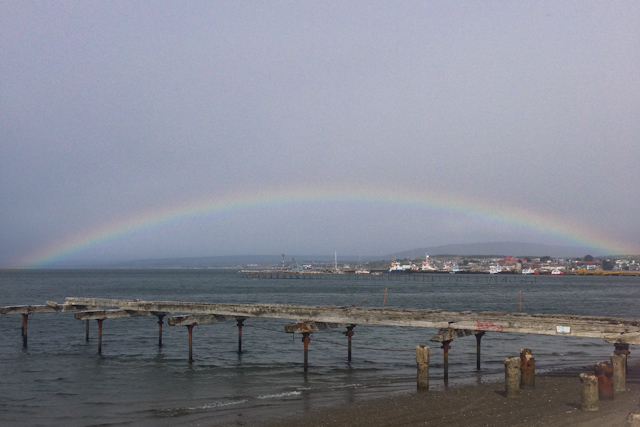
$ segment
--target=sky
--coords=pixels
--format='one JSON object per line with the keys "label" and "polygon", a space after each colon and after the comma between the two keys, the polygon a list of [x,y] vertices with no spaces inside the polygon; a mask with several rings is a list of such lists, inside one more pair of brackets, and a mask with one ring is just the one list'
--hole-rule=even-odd
{"label": "sky", "polygon": [[636,1],[403,1],[399,2],[225,1],[46,1],[20,2],[0,0],[0,267],[38,267],[79,260],[96,262],[137,259],[225,255],[320,254],[382,255],[410,249],[456,243],[514,241],[593,248],[594,254],[640,253],[640,4]]}

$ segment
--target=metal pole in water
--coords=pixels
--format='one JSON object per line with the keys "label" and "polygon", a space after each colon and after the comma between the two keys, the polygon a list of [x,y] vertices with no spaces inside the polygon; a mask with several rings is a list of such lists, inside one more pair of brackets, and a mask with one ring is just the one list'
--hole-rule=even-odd
{"label": "metal pole in water", "polygon": [[486,333],[483,331],[476,333],[477,348],[476,355],[477,356],[476,365],[478,371],[481,370],[481,340],[482,336]]}
{"label": "metal pole in water", "polygon": [[188,331],[189,351],[189,363],[192,363],[193,361],[192,342],[192,331],[193,327],[197,324],[193,323],[195,324],[187,325],[186,324]]}
{"label": "metal pole in water", "polygon": [[23,348],[27,348],[27,328],[28,318],[28,314],[24,313],[22,315],[22,332],[23,344]]}
{"label": "metal pole in water", "polygon": [[442,347],[441,347],[444,351],[444,384],[448,386],[448,351],[451,347],[449,345],[451,341],[452,340],[446,340],[442,342]]}
{"label": "metal pole in water", "polygon": [[89,340],[89,319],[86,319],[85,322],[85,339],[87,343]]}
{"label": "metal pole in water", "polygon": [[102,345],[102,324],[104,319],[97,319],[98,325],[98,354],[101,355]]}
{"label": "metal pole in water", "polygon": [[237,319],[238,333],[238,354],[242,354],[242,331],[243,323],[245,319],[243,318],[239,318],[241,319]]}
{"label": "metal pole in water", "polygon": [[352,326],[347,326],[347,332],[345,332],[345,334],[348,338],[348,362],[351,362],[352,358],[352,336],[354,335],[353,328],[357,325],[350,325]]}
{"label": "metal pole in water", "polygon": [[306,332],[303,333],[302,341],[304,345],[304,372],[306,373],[308,370],[308,345],[310,341],[310,333]]}
{"label": "metal pole in water", "polygon": [[162,347],[162,336],[163,322],[164,314],[159,314],[158,316],[157,314],[158,319],[159,331],[159,339],[158,343],[159,347]]}
{"label": "metal pole in water", "polygon": [[523,312],[522,311],[521,295],[521,289],[519,292],[519,313]]}

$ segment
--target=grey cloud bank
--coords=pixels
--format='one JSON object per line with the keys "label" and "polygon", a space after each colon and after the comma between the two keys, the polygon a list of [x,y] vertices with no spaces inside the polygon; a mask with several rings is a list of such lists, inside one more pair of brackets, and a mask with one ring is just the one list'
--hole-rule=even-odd
{"label": "grey cloud bank", "polygon": [[[356,196],[361,189],[391,195],[408,189],[429,200],[437,194],[468,201],[470,206],[496,207],[493,219],[470,212],[446,210],[430,204],[337,202],[273,203],[175,220],[83,246],[65,256],[80,259],[114,259],[241,254],[344,252],[378,255],[418,247],[480,241],[523,241],[567,245],[584,230],[594,245],[640,249],[638,167],[640,155],[640,5],[634,1],[582,2],[499,3],[495,2],[314,3],[310,2],[191,2],[185,5],[149,2],[1,2],[0,92],[0,266],[13,265],[95,233],[106,226],[200,200],[228,200],[235,197],[348,189]],[[517,207],[548,216],[549,228],[540,220],[537,227],[498,220]],[[559,223],[572,224],[565,236],[548,231]]]}

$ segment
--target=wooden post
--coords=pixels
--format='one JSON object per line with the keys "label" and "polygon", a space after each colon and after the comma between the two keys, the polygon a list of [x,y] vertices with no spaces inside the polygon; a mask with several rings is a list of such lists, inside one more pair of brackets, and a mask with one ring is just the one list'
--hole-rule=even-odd
{"label": "wooden post", "polygon": [[581,409],[584,411],[596,411],[599,409],[598,386],[598,379],[595,375],[591,375],[583,373],[580,374],[581,388]]}
{"label": "wooden post", "polygon": [[101,355],[102,345],[102,324],[104,319],[96,319],[98,324],[98,354]]}
{"label": "wooden post", "polygon": [[195,324],[186,325],[188,330],[188,335],[189,355],[189,363],[193,363],[192,340],[192,333],[193,327],[198,324],[193,323]]}
{"label": "wooden post", "polygon": [[614,398],[613,385],[613,368],[610,362],[600,362],[595,364],[594,368],[594,372],[598,380],[598,392],[600,400],[610,400]]}
{"label": "wooden post", "polygon": [[448,386],[448,350],[451,348],[449,344],[450,344],[451,340],[446,340],[442,342],[442,347],[441,347],[444,351],[444,384]]}
{"label": "wooden post", "polygon": [[302,341],[304,345],[304,372],[306,373],[308,370],[308,345],[310,341],[310,333],[306,332],[303,333]]}
{"label": "wooden post", "polygon": [[476,345],[476,368],[478,371],[481,370],[481,339],[485,333],[484,331],[481,331],[475,334],[477,347]]}
{"label": "wooden post", "polygon": [[23,348],[27,348],[27,330],[28,318],[28,314],[24,313],[23,315],[22,313],[22,330]]}
{"label": "wooden post", "polygon": [[384,295],[382,308],[386,307],[385,306],[386,301],[387,293],[388,288],[385,288],[385,293]]}
{"label": "wooden post", "polygon": [[345,332],[345,334],[348,338],[348,362],[351,362],[352,358],[352,336],[354,335],[353,328],[357,325],[349,325],[351,326],[347,326],[347,332]]}
{"label": "wooden post", "polygon": [[523,312],[522,311],[522,307],[521,290],[519,290],[519,313]]}
{"label": "wooden post", "polygon": [[535,389],[535,360],[532,355],[531,350],[527,349],[521,349],[520,354],[520,359],[521,363],[520,368],[521,372],[520,381],[520,389]]}
{"label": "wooden post", "polygon": [[622,354],[617,354],[613,353],[610,357],[611,363],[613,370],[613,385],[614,393],[622,392],[626,391],[626,355]]}
{"label": "wooden post", "polygon": [[242,333],[243,323],[245,319],[246,318],[239,318],[238,320],[237,318],[238,334],[238,355],[242,354]]}
{"label": "wooden post", "polygon": [[89,319],[86,319],[85,322],[85,339],[87,343],[89,340]]}
{"label": "wooden post", "polygon": [[505,390],[507,398],[515,398],[519,396],[519,391],[520,357],[507,357],[504,362],[505,370]]}
{"label": "wooden post", "polygon": [[428,390],[429,386],[429,374],[430,352],[430,348],[426,346],[420,345],[416,347],[417,376],[417,390]]}
{"label": "wooden post", "polygon": [[162,347],[162,339],[163,323],[163,319],[165,316],[164,314],[161,314],[157,315],[158,319],[159,331],[158,346],[161,347]]}

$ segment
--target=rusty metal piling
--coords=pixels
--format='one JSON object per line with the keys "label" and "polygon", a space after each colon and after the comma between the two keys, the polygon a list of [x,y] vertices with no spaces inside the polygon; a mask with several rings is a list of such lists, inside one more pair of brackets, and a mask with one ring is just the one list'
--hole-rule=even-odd
{"label": "rusty metal piling", "polygon": [[304,347],[304,373],[308,372],[308,345],[310,341],[310,333],[306,332],[303,332],[302,340]]}
{"label": "rusty metal piling", "polygon": [[163,322],[163,318],[166,316],[163,314],[159,314],[157,315],[158,319],[158,329],[159,333],[158,338],[158,346],[161,347],[162,347],[162,342]]}
{"label": "rusty metal piling", "polygon": [[242,353],[242,332],[243,324],[244,320],[247,320],[244,318],[239,318],[238,320],[237,318],[238,336],[238,350],[237,352],[240,356]]}
{"label": "rusty metal piling", "polygon": [[520,369],[521,373],[520,378],[520,389],[535,389],[535,360],[532,354],[530,349],[520,349],[520,363],[521,361]]}
{"label": "rusty metal piling", "polygon": [[354,334],[353,330],[356,325],[350,325],[352,326],[347,326],[347,330],[344,334],[347,336],[348,340],[348,362],[352,362],[352,337]]}
{"label": "rusty metal piling", "polygon": [[27,348],[27,330],[28,318],[28,314],[24,313],[23,315],[22,313],[22,330],[23,348]]}
{"label": "rusty metal piling", "polygon": [[444,359],[444,384],[448,386],[448,351],[451,347],[450,346],[451,340],[446,340],[442,342],[443,355]]}
{"label": "rusty metal piling", "polygon": [[594,372],[598,380],[598,392],[600,400],[611,400],[614,398],[613,381],[613,367],[610,362],[600,362],[595,364],[594,368]]}
{"label": "rusty metal piling", "polygon": [[476,368],[478,371],[481,370],[481,340],[485,332],[481,331],[475,334],[476,340]]}
{"label": "rusty metal piling", "polygon": [[103,320],[105,319],[96,319],[98,324],[98,354],[101,355],[102,347],[102,328]]}
{"label": "rusty metal piling", "polygon": [[89,340],[89,319],[86,319],[85,322],[85,341],[88,342]]}

